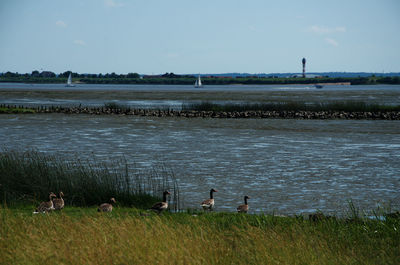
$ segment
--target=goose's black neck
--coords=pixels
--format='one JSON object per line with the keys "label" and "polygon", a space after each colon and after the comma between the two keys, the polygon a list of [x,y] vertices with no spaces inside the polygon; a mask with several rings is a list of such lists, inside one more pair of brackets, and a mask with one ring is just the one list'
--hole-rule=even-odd
{"label": "goose's black neck", "polygon": [[213,190],[210,190],[210,199],[213,199]]}
{"label": "goose's black neck", "polygon": [[163,194],[163,202],[166,202],[167,201],[166,196],[167,198],[167,194],[165,191]]}
{"label": "goose's black neck", "polygon": [[246,196],[244,199],[245,205],[248,205],[248,201],[247,203],[248,198]]}

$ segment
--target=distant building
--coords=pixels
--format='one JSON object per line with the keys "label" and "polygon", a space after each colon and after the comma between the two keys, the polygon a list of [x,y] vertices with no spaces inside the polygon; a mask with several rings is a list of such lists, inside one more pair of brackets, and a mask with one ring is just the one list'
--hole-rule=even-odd
{"label": "distant building", "polygon": [[299,77],[306,78],[322,78],[323,76],[315,74],[295,74],[293,75],[287,76],[287,78],[301,78]]}
{"label": "distant building", "polygon": [[210,77],[220,79],[231,79],[234,77],[230,76],[207,76],[205,77]]}

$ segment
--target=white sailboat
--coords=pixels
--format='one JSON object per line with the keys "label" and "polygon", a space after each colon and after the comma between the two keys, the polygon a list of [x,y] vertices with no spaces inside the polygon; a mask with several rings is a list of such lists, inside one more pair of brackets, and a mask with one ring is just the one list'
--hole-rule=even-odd
{"label": "white sailboat", "polygon": [[67,87],[73,87],[76,86],[72,84],[72,76],[70,72],[68,79],[67,80],[66,88]]}
{"label": "white sailboat", "polygon": [[198,78],[195,82],[194,87],[197,88],[201,88],[202,86],[200,75],[198,75]]}

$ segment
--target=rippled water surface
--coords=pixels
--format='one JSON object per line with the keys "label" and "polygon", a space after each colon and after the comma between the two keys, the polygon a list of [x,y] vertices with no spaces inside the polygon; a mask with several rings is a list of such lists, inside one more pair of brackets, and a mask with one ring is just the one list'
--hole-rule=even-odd
{"label": "rippled water surface", "polygon": [[249,203],[253,212],[276,212],[282,214],[295,214],[312,212],[319,209],[325,212],[343,212],[347,207],[347,201],[351,199],[361,208],[374,209],[379,203],[391,203],[397,208],[400,203],[400,121],[336,120],[224,119],[192,119],[115,116],[99,116],[52,114],[28,115],[0,115],[0,134],[3,147],[20,150],[34,148],[40,151],[66,155],[77,154],[81,157],[89,157],[94,155],[101,160],[124,156],[128,161],[144,168],[163,163],[174,171],[178,179],[184,199],[185,207],[198,208],[201,201],[207,198],[209,189],[213,187],[219,190],[215,195],[217,210],[234,211],[237,205],[241,203],[244,195],[250,195]]}
{"label": "rippled water surface", "polygon": [[[220,191],[215,194],[217,210],[234,211],[245,194],[250,196],[250,206],[253,212],[276,212],[282,214],[296,214],[318,211],[342,213],[347,207],[347,200],[353,200],[360,208],[373,209],[379,204],[388,203],[400,209],[400,121],[314,120],[245,119],[194,119],[48,114],[34,115],[0,115],[0,125],[1,147],[19,150],[35,149],[46,152],[84,158],[94,156],[101,160],[124,157],[131,163],[142,168],[149,168],[163,164],[174,171],[178,179],[184,199],[185,207],[198,208],[201,201],[207,198],[209,189],[213,187]],[[184,102],[214,101],[221,102],[258,102],[291,101],[314,102],[345,101],[349,100],[383,104],[400,104],[400,86],[347,86],[327,85],[321,90],[309,85],[264,86],[245,85],[217,86],[206,86],[200,90],[190,86],[140,85],[79,85],[68,89],[62,84],[14,84],[0,83],[0,104],[13,104],[29,106],[49,105],[58,106],[100,106],[109,101],[140,108],[165,107],[179,109]]]}

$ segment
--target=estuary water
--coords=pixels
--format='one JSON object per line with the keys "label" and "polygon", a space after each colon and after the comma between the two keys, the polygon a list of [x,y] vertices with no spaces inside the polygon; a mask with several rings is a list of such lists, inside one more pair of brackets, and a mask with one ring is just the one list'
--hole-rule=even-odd
{"label": "estuary water", "polygon": [[315,102],[358,101],[370,103],[394,105],[400,104],[400,85],[351,86],[347,85],[326,85],[321,89],[317,89],[312,85],[236,85],[204,86],[204,88],[196,88],[186,85],[106,85],[78,84],[74,87],[66,87],[62,84],[31,84],[9,83],[0,83],[0,104],[5,104],[31,106],[62,106],[66,107],[77,106],[102,106],[106,103],[112,102],[121,105],[136,108],[166,108],[180,110],[183,103],[193,103],[207,101],[220,103],[267,102],[297,101],[314,103]]}
{"label": "estuary water", "polygon": [[217,210],[234,211],[236,206],[241,203],[244,195],[252,197],[249,201],[253,212],[273,212],[281,214],[299,214],[320,210],[333,213],[343,213],[349,200],[368,210],[387,203],[399,206],[400,196],[400,121],[372,121],[330,120],[326,121],[265,119],[194,119],[72,115],[56,114],[38,115],[0,115],[0,134],[3,140],[2,146],[16,150],[36,149],[45,152],[89,158],[94,156],[101,161],[124,157],[130,162],[143,169],[164,165],[173,170],[178,180],[185,207],[198,208],[201,201],[207,198],[211,187],[216,188],[219,192],[215,194]]}
{"label": "estuary water", "polygon": [[[243,200],[244,195],[250,196],[250,208],[252,213],[303,214],[319,211],[342,214],[348,209],[348,200],[363,209],[374,209],[379,206],[391,204],[394,209],[400,209],[400,121],[344,120],[237,119],[167,118],[106,115],[102,116],[53,114],[17,115],[5,114],[0,116],[1,147],[21,151],[32,149],[45,152],[84,159],[94,157],[101,162],[124,157],[129,163],[143,169],[155,167],[162,165],[174,171],[179,184],[184,208],[200,208],[200,202],[208,197],[210,188],[219,190],[215,195],[216,211],[234,211]],[[73,88],[67,89],[51,85],[26,89],[26,84],[11,88],[1,83],[0,88],[0,103],[11,104],[22,99],[33,104],[43,104],[44,100],[49,100],[52,105],[56,99],[71,104],[89,104],[94,101],[111,100],[120,101],[139,100],[148,105],[161,100],[178,102],[202,100],[206,99],[226,101],[269,101],[285,99],[296,100],[344,100],[350,96],[387,104],[400,104],[400,86],[331,88],[322,91],[295,86],[291,89],[276,87],[237,89],[220,87],[216,90],[198,91],[188,87],[155,87],[113,90],[90,86],[86,89]]]}

